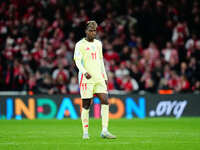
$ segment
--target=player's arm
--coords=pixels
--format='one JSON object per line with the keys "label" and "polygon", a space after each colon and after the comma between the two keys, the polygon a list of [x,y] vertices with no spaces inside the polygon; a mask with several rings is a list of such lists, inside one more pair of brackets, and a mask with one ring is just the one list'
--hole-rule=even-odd
{"label": "player's arm", "polygon": [[83,65],[81,61],[82,61],[82,54],[80,50],[80,48],[78,44],[76,44],[75,48],[74,57],[75,63],[80,72],[82,72],[88,80],[89,79],[91,78],[91,75],[88,73],[87,72]]}
{"label": "player's arm", "polygon": [[103,58],[103,54],[102,45],[100,42],[100,54],[101,68],[102,74],[105,80],[105,81],[107,85],[107,79],[108,81],[107,75],[105,69],[104,61]]}

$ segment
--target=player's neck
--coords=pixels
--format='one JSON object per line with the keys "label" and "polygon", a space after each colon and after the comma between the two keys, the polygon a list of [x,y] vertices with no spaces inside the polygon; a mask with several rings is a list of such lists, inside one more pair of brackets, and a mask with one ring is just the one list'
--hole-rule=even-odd
{"label": "player's neck", "polygon": [[84,39],[89,42],[93,42],[94,40],[95,39],[90,39],[87,37]]}

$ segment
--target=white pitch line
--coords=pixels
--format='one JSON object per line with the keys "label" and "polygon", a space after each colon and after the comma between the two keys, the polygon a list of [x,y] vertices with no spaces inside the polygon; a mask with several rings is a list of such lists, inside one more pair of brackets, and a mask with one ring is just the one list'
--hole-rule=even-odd
{"label": "white pitch line", "polygon": [[[27,145],[34,144],[49,145],[66,145],[81,144],[85,144],[83,140],[82,142],[78,142],[62,143],[45,143],[47,142],[39,143],[14,143],[10,142],[6,143],[0,143],[0,145],[25,145],[29,144]],[[162,144],[163,142],[148,141],[136,142],[120,142],[116,143],[114,139],[113,142],[98,142],[90,143],[88,144],[93,145],[94,143],[94,145],[98,144],[99,145],[104,144],[102,145],[109,144],[117,145],[121,144],[119,145],[126,144],[130,144],[145,143],[158,144],[158,143]],[[169,142],[167,143],[174,144],[200,144],[200,142],[183,142],[179,141],[181,142]],[[166,145],[166,142],[165,143]]]}
{"label": "white pitch line", "polygon": [[[74,143],[0,143],[0,145],[28,145],[33,144],[36,145],[34,144],[48,145],[68,145],[79,144],[77,145],[82,144],[84,144],[84,142],[78,142]],[[116,145],[114,144],[118,145],[121,144],[119,145],[126,144],[130,144],[132,143],[125,142],[115,143],[114,141],[112,142],[108,142],[104,143],[106,142],[90,143],[90,144],[94,145],[98,144],[99,145],[104,144],[102,145],[109,144],[113,144]]]}

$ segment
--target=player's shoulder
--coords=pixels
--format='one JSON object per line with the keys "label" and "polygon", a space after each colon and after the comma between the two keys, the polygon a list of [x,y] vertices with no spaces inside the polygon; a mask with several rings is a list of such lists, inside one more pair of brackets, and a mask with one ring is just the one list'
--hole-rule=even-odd
{"label": "player's shoulder", "polygon": [[102,45],[102,42],[100,40],[96,39],[94,39],[95,41],[98,45]]}
{"label": "player's shoulder", "polygon": [[84,45],[85,44],[85,40],[83,39],[79,40],[76,44],[75,43],[76,47],[80,47]]}
{"label": "player's shoulder", "polygon": [[85,41],[83,39],[79,40],[76,44],[77,45],[79,45],[83,43]]}

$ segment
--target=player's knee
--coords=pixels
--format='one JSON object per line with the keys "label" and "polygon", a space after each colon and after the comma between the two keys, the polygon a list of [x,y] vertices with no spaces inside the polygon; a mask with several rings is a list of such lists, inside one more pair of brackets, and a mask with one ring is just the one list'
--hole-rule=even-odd
{"label": "player's knee", "polygon": [[107,99],[103,99],[102,101],[101,99],[101,104],[109,105],[108,104],[108,100]]}
{"label": "player's knee", "polygon": [[83,106],[84,109],[89,109],[90,108],[90,104],[86,104],[84,105]]}
{"label": "player's knee", "polygon": [[91,100],[92,99],[84,99],[82,102],[82,107],[85,109],[89,109],[90,108]]}
{"label": "player's knee", "polygon": [[83,106],[84,109],[89,109],[91,107],[89,106]]}

